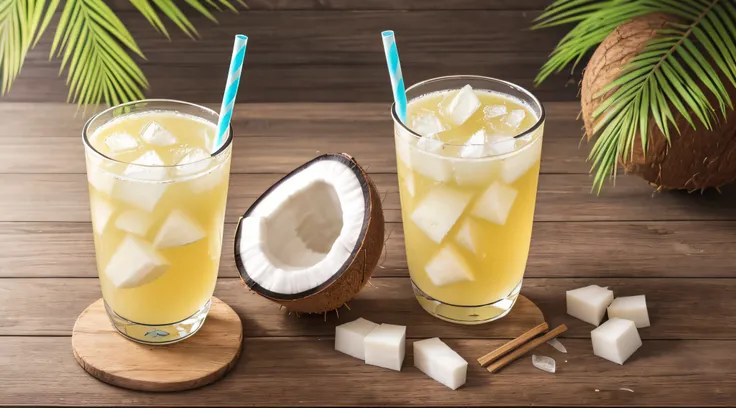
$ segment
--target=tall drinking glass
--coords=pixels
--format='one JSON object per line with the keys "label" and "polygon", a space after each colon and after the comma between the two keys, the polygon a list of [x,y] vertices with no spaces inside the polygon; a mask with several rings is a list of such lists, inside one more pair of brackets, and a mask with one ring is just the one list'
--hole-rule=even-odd
{"label": "tall drinking glass", "polygon": [[422,307],[431,314],[444,320],[465,324],[479,324],[500,318],[511,310],[519,294],[529,251],[541,156],[544,110],[539,101],[527,90],[505,81],[480,76],[451,76],[426,80],[407,89],[408,106],[406,123],[401,123],[393,106],[399,185],[407,260],[415,295]]}
{"label": "tall drinking glass", "polygon": [[124,336],[142,343],[159,344],[176,342],[194,334],[202,325],[208,312],[218,273],[231,157],[232,133],[228,132],[225,143],[212,153],[218,114],[208,108],[174,100],[144,100],[124,104],[106,110],[89,119],[83,131],[97,267],[107,313],[114,327]]}

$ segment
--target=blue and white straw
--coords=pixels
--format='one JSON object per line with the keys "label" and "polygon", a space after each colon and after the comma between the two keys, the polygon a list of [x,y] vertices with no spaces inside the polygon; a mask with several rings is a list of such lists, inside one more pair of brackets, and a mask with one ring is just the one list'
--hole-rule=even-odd
{"label": "blue and white straw", "polygon": [[397,114],[402,122],[406,122],[407,99],[405,89],[394,32],[392,30],[382,31],[382,37],[393,93]]}
{"label": "blue and white straw", "polygon": [[220,112],[217,133],[212,152],[216,152],[221,147],[225,140],[225,136],[229,128],[238,88],[248,39],[246,35],[238,34],[235,38],[230,66],[227,81]]}

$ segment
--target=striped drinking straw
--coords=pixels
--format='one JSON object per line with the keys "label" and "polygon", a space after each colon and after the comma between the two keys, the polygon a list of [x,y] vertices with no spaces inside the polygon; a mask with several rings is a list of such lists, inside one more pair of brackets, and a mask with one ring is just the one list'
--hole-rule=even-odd
{"label": "striped drinking straw", "polygon": [[228,76],[226,86],[220,111],[217,133],[214,143],[212,153],[217,152],[224,142],[227,131],[230,125],[231,119],[241,75],[248,37],[239,33],[235,38]]}
{"label": "striped drinking straw", "polygon": [[382,31],[382,36],[383,42],[393,93],[397,114],[402,122],[406,121],[407,100],[397,47],[393,30]]}

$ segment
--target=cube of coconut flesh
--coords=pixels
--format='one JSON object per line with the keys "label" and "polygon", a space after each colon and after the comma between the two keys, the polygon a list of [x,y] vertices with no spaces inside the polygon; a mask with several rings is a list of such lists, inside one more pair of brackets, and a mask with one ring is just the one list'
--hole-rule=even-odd
{"label": "cube of coconut flesh", "polygon": [[438,252],[435,256],[431,258],[425,268],[426,273],[434,285],[439,287],[456,283],[474,280],[474,276],[470,267],[465,260],[460,252],[451,244],[447,243]]}
{"label": "cube of coconut flesh", "polygon": [[594,354],[598,356],[621,365],[642,346],[642,342],[635,324],[633,321],[617,318],[612,318],[591,332],[591,337]]}
{"label": "cube of coconut flesh", "polygon": [[335,350],[359,359],[365,361],[365,348],[364,341],[367,335],[380,325],[362,318],[337,326],[335,333]]}
{"label": "cube of coconut flesh", "polygon": [[414,366],[431,378],[453,390],[455,390],[464,384],[466,381],[468,362],[438,338],[431,338],[425,340],[415,341],[413,345],[414,355]]}
{"label": "cube of coconut flesh", "polygon": [[381,324],[369,333],[364,339],[365,355],[365,363],[397,371],[401,371],[401,369],[405,355],[405,347],[406,327],[389,324]]}
{"label": "cube of coconut flesh", "polygon": [[609,319],[612,318],[620,318],[630,320],[634,322],[637,328],[650,327],[650,322],[646,302],[645,295],[640,295],[636,296],[620,297],[614,299],[607,310]]}
{"label": "cube of coconut flesh", "polygon": [[128,234],[123,240],[109,261],[105,269],[105,273],[116,288],[131,288],[141,286],[152,282],[165,273],[169,266],[169,262],[160,254],[156,250],[153,246],[139,238]]}
{"label": "cube of coconut flesh", "polygon": [[606,288],[595,285],[588,286],[568,291],[566,293],[567,313],[585,322],[598,326],[601,322],[605,314],[607,308],[613,300],[613,291]]}
{"label": "cube of coconut flesh", "polygon": [[349,155],[331,154],[318,157],[294,170],[266,191],[246,212],[238,225],[235,240],[235,261],[242,279],[251,290],[293,311],[307,313],[321,313],[341,307],[355,295],[367,282],[380,257],[384,241],[384,226],[380,195],[361,167]]}
{"label": "cube of coconut flesh", "polygon": [[516,189],[498,182],[494,182],[478,199],[472,209],[472,215],[482,218],[495,224],[503,226],[506,222],[514,203],[518,193]]}

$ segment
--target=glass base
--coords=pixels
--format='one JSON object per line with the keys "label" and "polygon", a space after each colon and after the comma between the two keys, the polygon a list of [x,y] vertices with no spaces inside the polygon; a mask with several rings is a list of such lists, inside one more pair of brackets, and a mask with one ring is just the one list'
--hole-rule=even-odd
{"label": "glass base", "polygon": [[133,341],[145,344],[154,345],[171,344],[185,339],[196,333],[202,326],[208,314],[212,302],[208,299],[207,303],[192,315],[178,322],[167,324],[155,325],[151,325],[134,322],[126,319],[115,313],[109,305],[105,302],[105,307],[109,318],[112,324],[120,334]]}
{"label": "glass base", "polygon": [[502,318],[510,312],[518,297],[522,285],[521,281],[506,297],[491,303],[475,306],[466,306],[449,304],[438,300],[428,295],[420,289],[419,289],[412,279],[412,285],[415,296],[422,307],[430,314],[442,320],[454,323],[468,325],[474,325],[486,323]]}

